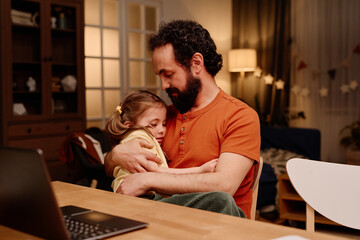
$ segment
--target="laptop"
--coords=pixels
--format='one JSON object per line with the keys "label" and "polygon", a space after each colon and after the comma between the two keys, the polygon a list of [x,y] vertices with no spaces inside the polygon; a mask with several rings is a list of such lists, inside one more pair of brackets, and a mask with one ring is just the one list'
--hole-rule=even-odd
{"label": "laptop", "polygon": [[[148,226],[148,223],[137,221],[130,219],[111,215],[76,206],[66,206],[59,208],[51,185],[49,175],[43,159],[43,155],[41,150],[0,147],[0,224],[32,235],[47,239],[100,239],[139,229]],[[90,229],[85,236],[79,234],[80,229],[79,225],[88,225]]]}

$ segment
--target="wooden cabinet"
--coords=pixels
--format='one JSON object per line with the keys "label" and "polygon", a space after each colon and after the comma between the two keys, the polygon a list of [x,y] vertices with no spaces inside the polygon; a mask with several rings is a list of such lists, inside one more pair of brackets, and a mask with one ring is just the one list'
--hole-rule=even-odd
{"label": "wooden cabinet", "polygon": [[[306,204],[302,198],[298,194],[292,185],[289,178],[288,174],[283,174],[279,176],[279,217],[282,219],[299,221],[306,222]],[[328,219],[316,212],[315,213],[315,222],[323,224],[340,225]]]}
{"label": "wooden cabinet", "polygon": [[[1,39],[0,43],[1,59],[1,144],[16,147],[22,147],[41,148],[44,152],[48,166],[61,165],[58,161],[58,154],[61,143],[71,132],[84,130],[85,126],[84,56],[84,0],[2,0],[0,4],[1,10],[0,18],[1,28]],[[58,176],[53,180],[66,180],[71,175],[68,171],[62,174],[53,169],[55,175],[50,171],[51,176]]]}

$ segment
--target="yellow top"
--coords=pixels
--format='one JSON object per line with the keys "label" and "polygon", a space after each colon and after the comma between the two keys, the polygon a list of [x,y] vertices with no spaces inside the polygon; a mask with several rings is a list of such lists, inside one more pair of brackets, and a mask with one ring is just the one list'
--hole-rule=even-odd
{"label": "yellow top", "polygon": [[[145,148],[145,149],[150,151],[157,155],[161,160],[163,162],[158,166],[161,167],[168,167],[165,156],[159,144],[155,138],[150,134],[144,130],[140,129],[138,130],[132,131],[125,136],[120,142],[119,144],[121,144],[132,140],[137,138],[142,139],[144,139],[151,143],[154,147],[150,149]],[[112,183],[112,187],[114,192],[115,192],[122,182],[125,176],[131,174],[129,171],[124,168],[120,166],[116,166],[113,172],[114,179]]]}

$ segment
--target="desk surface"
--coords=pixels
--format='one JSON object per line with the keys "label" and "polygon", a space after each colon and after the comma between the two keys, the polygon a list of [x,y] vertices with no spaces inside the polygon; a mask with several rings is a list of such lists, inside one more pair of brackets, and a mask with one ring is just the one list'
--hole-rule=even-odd
{"label": "desk surface", "polygon": [[324,240],[347,239],[320,233],[311,233],[304,230],[293,228],[262,222],[249,220],[216,213],[148,200],[85,187],[56,181],[52,183],[58,202],[60,206],[69,205],[75,205],[95,210],[150,223],[147,228],[128,233],[111,238],[112,239],[214,239],[273,239],[290,235],[295,235],[310,239]]}

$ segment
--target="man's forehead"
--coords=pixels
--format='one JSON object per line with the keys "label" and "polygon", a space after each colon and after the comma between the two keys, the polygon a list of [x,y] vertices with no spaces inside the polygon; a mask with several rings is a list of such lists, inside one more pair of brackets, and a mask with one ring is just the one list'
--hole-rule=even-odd
{"label": "man's forehead", "polygon": [[170,71],[174,65],[178,65],[178,63],[176,62],[174,53],[173,48],[171,44],[167,44],[167,45],[162,46],[155,49],[153,53],[152,60],[153,65],[155,73],[160,74],[165,71]]}
{"label": "man's forehead", "polygon": [[154,49],[153,54],[153,60],[154,58],[159,59],[167,59],[171,58],[175,59],[173,46],[171,44],[168,44],[164,45]]}

